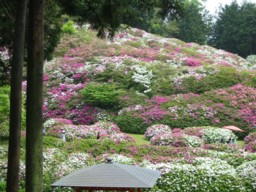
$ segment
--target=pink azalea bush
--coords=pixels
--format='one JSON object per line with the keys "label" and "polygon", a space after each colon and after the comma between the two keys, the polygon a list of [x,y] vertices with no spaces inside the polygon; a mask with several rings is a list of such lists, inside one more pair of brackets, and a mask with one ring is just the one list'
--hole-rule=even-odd
{"label": "pink azalea bush", "polygon": [[245,147],[244,145],[244,147],[246,151],[252,152],[256,152],[256,132],[253,132],[251,133],[244,138]]}
{"label": "pink azalea bush", "polygon": [[251,133],[244,138],[244,143],[247,144],[251,142],[256,141],[256,132],[253,132]]}
{"label": "pink azalea bush", "polygon": [[163,133],[165,134],[160,134],[155,136],[151,138],[150,143],[153,145],[164,146],[183,147],[189,147],[187,146],[194,147],[198,147],[202,146],[203,142],[203,140],[196,136],[192,136],[181,133]]}
{"label": "pink azalea bush", "polygon": [[153,125],[147,128],[147,129],[144,135],[147,140],[149,140],[156,135],[167,133],[171,133],[172,132],[171,128],[167,125],[160,124],[157,124]]}
{"label": "pink azalea bush", "polygon": [[126,142],[130,142],[135,143],[135,141],[133,137],[127,134],[123,133],[113,133],[115,134],[108,135],[107,138],[109,138],[109,139],[114,141],[115,143]]}
{"label": "pink azalea bush", "polygon": [[204,133],[203,130],[203,128],[201,127],[187,127],[189,128],[185,128],[184,131],[185,134],[195,136],[202,138]]}
{"label": "pink azalea bush", "polygon": [[186,60],[186,64],[191,67],[196,67],[202,65],[200,61],[193,58],[187,58]]}
{"label": "pink azalea bush", "polygon": [[108,134],[113,134],[122,132],[120,130],[120,129],[117,124],[116,124],[112,122],[103,121],[99,121],[92,125],[93,128],[97,128],[104,129],[106,130]]}

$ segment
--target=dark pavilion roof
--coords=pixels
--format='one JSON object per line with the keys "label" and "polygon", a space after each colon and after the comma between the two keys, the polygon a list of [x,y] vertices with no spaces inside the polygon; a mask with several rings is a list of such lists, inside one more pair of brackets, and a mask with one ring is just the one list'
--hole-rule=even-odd
{"label": "dark pavilion roof", "polygon": [[52,184],[52,186],[73,187],[87,187],[110,188],[152,188],[160,175],[160,172],[135,166],[130,165],[109,162],[105,163],[99,164],[92,166],[83,168],[79,170],[75,171]]}

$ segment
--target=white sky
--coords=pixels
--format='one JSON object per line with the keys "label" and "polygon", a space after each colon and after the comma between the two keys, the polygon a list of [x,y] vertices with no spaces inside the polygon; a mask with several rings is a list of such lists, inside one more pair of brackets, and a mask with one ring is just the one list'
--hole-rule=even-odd
{"label": "white sky", "polygon": [[[220,4],[223,5],[229,4],[234,0],[208,0],[204,3],[202,3],[206,6],[205,7],[210,13],[211,14],[215,15],[215,14],[218,9]],[[256,3],[256,0],[247,0],[247,2],[249,2]],[[237,0],[238,3],[241,3],[245,0]]]}

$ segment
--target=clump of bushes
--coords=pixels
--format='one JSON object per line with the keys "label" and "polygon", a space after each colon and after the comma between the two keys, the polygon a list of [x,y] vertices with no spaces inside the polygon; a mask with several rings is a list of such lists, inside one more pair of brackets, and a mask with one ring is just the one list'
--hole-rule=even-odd
{"label": "clump of bushes", "polygon": [[121,95],[121,91],[118,89],[117,88],[115,84],[110,84],[104,83],[100,84],[92,83],[88,83],[86,87],[80,91],[80,93],[83,97],[85,102],[92,105],[103,108],[113,108],[118,106],[119,102],[119,96]]}
{"label": "clump of bushes", "polygon": [[152,137],[150,141],[152,145],[164,146],[183,147],[198,147],[202,146],[203,142],[203,140],[196,136],[192,136],[181,133],[183,132],[178,133],[166,133],[157,135],[153,137]]}
{"label": "clump of bushes", "polygon": [[153,125],[147,128],[147,129],[144,135],[147,140],[149,140],[156,135],[167,133],[171,133],[172,130],[171,129],[168,125],[158,124],[154,124],[156,125]]}
{"label": "clump of bushes", "polygon": [[256,152],[256,132],[254,132],[250,133],[248,136],[247,135],[244,139],[245,146],[244,147],[246,151],[252,152]]}

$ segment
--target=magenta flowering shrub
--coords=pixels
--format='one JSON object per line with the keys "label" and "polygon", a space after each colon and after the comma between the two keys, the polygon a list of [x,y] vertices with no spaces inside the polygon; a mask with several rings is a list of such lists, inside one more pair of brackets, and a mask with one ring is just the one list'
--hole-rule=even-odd
{"label": "magenta flowering shrub", "polygon": [[200,61],[196,59],[192,58],[187,58],[186,60],[186,64],[191,67],[196,67],[202,65]]}
{"label": "magenta flowering shrub", "polygon": [[244,147],[246,151],[255,153],[256,151],[256,141],[253,141],[249,143],[244,146]]}
{"label": "magenta flowering shrub", "polygon": [[256,132],[251,132],[253,133],[249,133],[249,135],[247,135],[244,139],[244,143],[247,144],[251,142],[256,141]]}
{"label": "magenta flowering shrub", "polygon": [[123,133],[113,133],[115,134],[108,135],[107,138],[109,138],[109,139],[114,141],[115,143],[126,142],[124,141],[135,143],[135,141],[133,137],[127,134]]}
{"label": "magenta flowering shrub", "polygon": [[147,129],[144,135],[147,140],[149,140],[156,135],[158,135],[166,133],[170,133],[172,132],[171,128],[167,125],[160,124],[156,124],[154,125],[153,125],[147,128]]}
{"label": "magenta flowering shrub", "polygon": [[244,145],[244,147],[246,151],[252,152],[256,152],[256,132],[253,132],[251,133],[244,138],[245,147]]}

